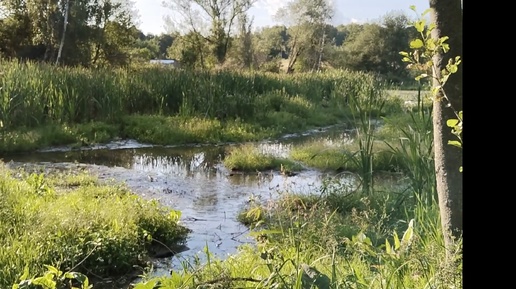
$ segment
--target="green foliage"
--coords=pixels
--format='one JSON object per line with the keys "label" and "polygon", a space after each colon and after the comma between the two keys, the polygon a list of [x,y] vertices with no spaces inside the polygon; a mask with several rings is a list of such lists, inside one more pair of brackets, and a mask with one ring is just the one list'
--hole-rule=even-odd
{"label": "green foliage", "polygon": [[274,204],[261,205],[253,203],[246,214],[251,219],[259,215],[258,223],[251,223],[252,234],[257,240],[257,246],[242,245],[237,254],[222,261],[209,256],[206,264],[185,268],[183,272],[176,271],[170,276],[145,280],[145,284],[153,284],[161,288],[285,288],[422,288],[440,288],[461,287],[461,266],[444,268],[440,265],[445,252],[439,237],[432,228],[423,225],[440,222],[437,206],[427,207],[428,211],[414,219],[413,204],[398,204],[395,191],[366,196],[359,194],[344,194],[335,186],[322,195],[293,195],[285,192]]}
{"label": "green foliage", "polygon": [[[20,285],[37,282],[51,288],[70,279],[82,280],[80,273],[103,278],[120,276],[134,270],[133,266],[146,266],[146,256],[153,240],[171,245],[184,242],[189,230],[179,224],[180,212],[165,208],[155,201],[144,200],[128,191],[124,186],[117,184],[104,184],[83,173],[75,176],[69,173],[35,172],[20,170],[11,170],[2,165],[0,172],[0,242],[5,245],[0,248],[0,287],[10,286],[19,280],[24,267],[34,276],[23,275]],[[53,264],[44,271],[41,264]]]}
{"label": "green foliage", "polygon": [[[358,158],[359,142],[350,140],[349,142],[338,142],[332,143],[320,141],[316,141],[300,146],[296,146],[291,150],[289,155],[292,159],[300,162],[310,167],[325,171],[333,171],[340,172],[345,171],[355,173],[360,172],[360,162]],[[388,153],[388,146],[381,144],[376,144],[373,148],[373,161],[374,171],[393,171],[396,167],[397,163]]]}
{"label": "green foliage", "polygon": [[458,119],[451,119],[447,120],[447,126],[451,128],[452,129],[452,133],[456,136],[458,140],[450,140],[448,143],[451,145],[458,146],[456,147],[462,148],[462,135],[463,119],[463,115],[462,111],[459,111],[457,117],[458,115]]}
{"label": "green foliage", "polygon": [[[93,286],[89,284],[89,280],[84,274],[76,272],[64,272],[53,266],[45,265],[47,271],[40,277],[36,277],[28,279],[29,274],[28,267],[25,267],[24,274],[20,278],[20,283],[12,285],[12,289],[27,289],[32,288],[31,285],[39,286],[44,289],[57,289],[61,288],[82,289],[89,289],[93,287]],[[75,281],[81,284],[79,288],[71,284]]]}
{"label": "green foliage", "polygon": [[433,142],[433,128],[431,112],[426,110],[426,108],[422,108],[417,112],[409,112],[407,117],[400,120],[394,117],[390,118],[385,118],[387,126],[395,128],[396,132],[391,133],[397,136],[397,139],[390,138],[385,142],[392,152],[399,170],[409,179],[410,188],[407,192],[414,195],[426,205],[429,205],[435,201],[437,196],[434,159]]}
{"label": "green foliage", "polygon": [[185,70],[173,70],[156,67],[143,67],[136,69],[120,69],[114,70],[53,67],[44,64],[9,62],[3,61],[4,72],[0,77],[0,132],[3,136],[0,141],[0,150],[5,152],[33,150],[47,146],[70,144],[89,144],[106,141],[116,137],[131,137],[141,141],[162,144],[193,142],[244,141],[276,136],[283,133],[300,131],[311,127],[328,125],[342,121],[349,112],[348,99],[374,83],[373,75],[343,71],[335,71],[319,74],[297,74],[292,76],[257,72],[200,72]]}
{"label": "green foliage", "polygon": [[[435,23],[431,23],[427,25],[426,20],[422,17],[431,10],[426,10],[421,15],[421,19],[417,20],[413,24],[419,34],[419,38],[412,40],[410,44],[411,52],[400,51],[403,61],[410,64],[407,66],[420,74],[416,77],[416,81],[433,76],[434,84],[432,88],[432,94],[436,101],[447,101],[447,106],[451,108],[455,114],[457,118],[447,120],[447,126],[452,127],[452,132],[457,138],[457,140],[449,140],[449,144],[455,146],[462,148],[462,124],[463,126],[462,112],[452,106],[443,88],[450,76],[458,71],[458,67],[463,60],[458,56],[450,58],[444,68],[440,72],[438,77],[432,72],[438,69],[437,65],[433,60],[434,56],[438,54],[443,54],[448,52],[450,48],[447,42],[449,36],[444,36],[437,39],[432,36],[432,32],[436,27]],[[416,11],[415,7],[411,6],[412,11]],[[462,165],[460,169],[462,172]]]}
{"label": "green foliage", "polygon": [[46,2],[36,1],[28,1],[22,5],[17,1],[2,1],[2,9],[5,14],[5,21],[0,22],[0,38],[9,40],[0,44],[0,50],[4,51],[7,58],[41,60],[51,63],[55,63],[59,45],[64,39],[60,63],[72,66],[78,65],[93,66],[106,64],[115,65],[123,65],[128,63],[129,49],[136,37],[134,24],[131,18],[131,4],[112,0],[98,1],[78,1],[70,5],[65,34],[63,22],[65,17],[64,1],[51,0]]}
{"label": "green foliage", "polygon": [[247,172],[251,172],[273,170],[277,170],[283,173],[288,174],[302,169],[302,166],[288,159],[280,158],[260,152],[258,148],[251,144],[246,145],[241,145],[236,147],[232,147],[226,155],[224,159],[224,164],[228,169]]}

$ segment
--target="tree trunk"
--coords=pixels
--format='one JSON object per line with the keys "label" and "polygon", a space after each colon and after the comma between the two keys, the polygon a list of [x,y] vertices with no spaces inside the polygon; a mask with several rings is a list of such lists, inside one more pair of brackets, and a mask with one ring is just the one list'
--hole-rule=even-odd
{"label": "tree trunk", "polygon": [[[455,112],[462,111],[462,65],[459,65],[458,71],[450,76],[443,89],[434,100],[433,117],[434,136],[435,166],[436,177],[442,228],[448,257],[450,257],[456,239],[461,237],[463,229],[462,202],[463,191],[462,182],[462,173],[458,170],[462,163],[462,149],[448,144],[448,141],[457,138],[451,133],[451,128],[446,125],[446,120],[457,118]],[[462,57],[462,15],[461,0],[429,0],[430,8],[433,8],[432,19],[436,26],[432,33],[432,37],[436,38],[447,36],[450,49],[446,54],[437,54],[434,59],[434,86],[438,85],[438,81],[441,77],[441,70],[445,68],[449,59],[458,56]],[[442,98],[445,94],[448,100]]]}
{"label": "tree trunk", "polygon": [[316,64],[316,71],[318,72],[321,70],[323,54],[324,53],[324,49],[326,36],[326,29],[324,26],[323,34],[322,36],[320,48],[317,61]]}
{"label": "tree trunk", "polygon": [[69,6],[70,0],[66,0],[65,13],[64,19],[63,30],[62,36],[60,44],[56,61],[56,65],[58,65],[61,58],[63,46],[64,46],[67,24],[68,24]]}

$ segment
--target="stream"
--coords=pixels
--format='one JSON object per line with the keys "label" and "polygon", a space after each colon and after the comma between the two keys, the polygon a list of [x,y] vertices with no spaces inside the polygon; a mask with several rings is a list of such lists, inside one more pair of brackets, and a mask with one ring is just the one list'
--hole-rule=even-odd
{"label": "stream", "polygon": [[[126,183],[136,194],[146,198],[159,200],[162,204],[182,212],[181,223],[192,230],[187,240],[188,249],[171,257],[155,259],[153,275],[168,275],[170,271],[182,269],[184,261],[190,262],[196,255],[203,259],[205,245],[213,255],[222,259],[237,252],[238,245],[254,242],[248,235],[248,229],[237,221],[237,215],[252,199],[264,202],[278,197],[285,192],[300,193],[317,193],[326,175],[316,170],[308,168],[293,176],[285,176],[276,171],[266,172],[259,174],[235,174],[224,167],[222,161],[228,147],[236,144],[173,146],[154,146],[139,143],[133,140],[120,140],[107,144],[73,150],[66,147],[54,148],[28,154],[20,154],[1,157],[8,166],[83,168],[98,176],[100,180],[113,180]],[[339,143],[350,140],[350,132],[338,127],[311,130],[301,134],[287,135],[277,140],[258,142],[254,144],[264,152],[285,157],[293,146],[316,140],[332,143]],[[347,179],[352,184],[354,179]]]}

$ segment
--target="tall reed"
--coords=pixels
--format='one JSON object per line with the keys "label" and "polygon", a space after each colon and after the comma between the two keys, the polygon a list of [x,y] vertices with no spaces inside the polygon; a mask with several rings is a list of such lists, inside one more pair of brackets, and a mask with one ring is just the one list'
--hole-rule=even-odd
{"label": "tall reed", "polygon": [[413,192],[417,200],[421,202],[426,206],[431,206],[437,198],[433,148],[433,128],[431,112],[431,108],[423,106],[422,99],[418,96],[417,110],[407,112],[408,116],[402,124],[392,118],[386,118],[387,124],[397,128],[401,134],[396,142],[387,143],[398,162],[402,171],[409,180],[410,188],[409,192]]}
{"label": "tall reed", "polygon": [[[206,72],[168,69],[161,67],[145,67],[133,69],[89,69],[77,67],[57,67],[40,63],[0,60],[1,71],[0,80],[0,118],[5,128],[32,127],[52,123],[66,124],[81,123],[92,121],[118,121],[123,115],[138,114],[199,116],[210,118],[247,120],[262,116],[264,111],[287,107],[289,101],[296,98],[312,105],[345,108],[347,99],[362,89],[354,87],[365,83],[361,78],[369,78],[364,74],[346,71],[338,71],[321,74],[307,74],[286,75],[252,72],[230,72],[226,71]],[[268,103],[274,99],[279,99],[278,107],[264,107],[263,103]]]}
{"label": "tall reed", "polygon": [[358,173],[361,180],[361,184],[362,192],[367,195],[373,193],[374,183],[374,166],[373,162],[374,158],[375,132],[380,115],[385,102],[383,93],[379,86],[375,84],[373,79],[370,79],[371,83],[357,80],[358,84],[351,87],[355,92],[349,99],[353,120],[356,125],[356,135],[355,140],[358,144],[359,148],[355,153],[350,156],[350,160],[354,162],[358,168]]}

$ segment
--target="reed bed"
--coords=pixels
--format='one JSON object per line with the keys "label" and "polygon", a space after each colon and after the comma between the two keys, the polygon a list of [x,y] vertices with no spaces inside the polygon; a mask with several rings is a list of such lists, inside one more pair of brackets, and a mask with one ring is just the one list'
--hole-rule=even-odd
{"label": "reed bed", "polygon": [[134,69],[91,69],[76,67],[56,67],[48,64],[0,60],[0,119],[4,130],[22,127],[36,127],[47,124],[74,124],[95,121],[106,121],[117,122],[125,115],[144,114],[170,116],[200,116],[205,118],[255,120],[275,112],[286,112],[302,117],[310,117],[314,106],[322,106],[337,109],[345,108],[350,97],[361,94],[363,86],[372,84],[373,76],[357,72],[341,71],[318,74],[308,74],[284,75],[259,72],[232,72],[224,71],[208,72],[171,69],[163,67],[145,67]]}

